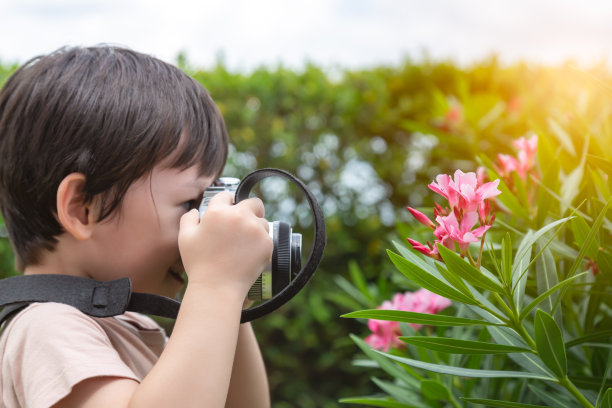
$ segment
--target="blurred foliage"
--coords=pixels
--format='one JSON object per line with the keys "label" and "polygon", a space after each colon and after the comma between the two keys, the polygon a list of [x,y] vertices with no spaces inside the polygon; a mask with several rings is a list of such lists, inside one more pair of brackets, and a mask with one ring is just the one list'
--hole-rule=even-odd
{"label": "blurred foliage", "polygon": [[[334,407],[339,397],[372,393],[375,389],[367,371],[350,364],[356,350],[347,333],[360,333],[365,328],[359,321],[338,318],[341,314],[364,306],[375,307],[398,287],[407,285],[395,272],[384,251],[397,233],[396,224],[409,219],[403,208],[409,204],[414,207],[430,205],[432,198],[425,187],[435,175],[459,168],[468,171],[475,169],[477,156],[494,158],[497,153],[510,153],[510,142],[531,130],[551,132],[549,117],[553,113],[559,125],[572,134],[583,131],[579,124],[570,121],[577,111],[599,112],[594,92],[584,91],[609,82],[610,75],[603,66],[581,71],[568,64],[552,68],[520,64],[504,66],[494,57],[463,69],[448,62],[425,61],[417,63],[408,60],[400,66],[353,70],[326,70],[310,64],[298,71],[281,67],[257,69],[249,73],[232,72],[221,63],[204,70],[191,67],[185,55],[181,55],[177,63],[210,91],[225,118],[232,142],[230,157],[225,174],[240,177],[257,168],[274,167],[285,169],[299,176],[317,196],[326,214],[328,243],[321,267],[311,283],[292,301],[273,314],[254,323],[268,367],[274,407]],[[311,224],[305,202],[272,193],[265,201],[270,219],[290,218],[295,229],[307,235]],[[349,290],[358,275],[361,285],[372,289],[370,297]],[[14,67],[0,64],[0,85]],[[1,254],[10,263],[10,249]],[[2,273],[12,273],[8,267]]]}

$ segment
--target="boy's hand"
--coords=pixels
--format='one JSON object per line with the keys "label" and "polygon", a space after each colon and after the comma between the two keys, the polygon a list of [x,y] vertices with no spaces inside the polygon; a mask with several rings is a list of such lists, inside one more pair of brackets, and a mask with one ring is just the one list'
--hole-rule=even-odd
{"label": "boy's hand", "polygon": [[268,232],[268,221],[264,219],[264,206],[259,198],[251,198],[234,205],[232,193],[223,192],[212,198],[206,211],[200,220],[198,210],[192,210],[181,217],[179,236],[179,247],[186,272],[189,278],[189,283],[202,283],[210,287],[239,291],[240,296],[246,297],[247,292],[263,269],[269,262],[273,248],[273,244]]}

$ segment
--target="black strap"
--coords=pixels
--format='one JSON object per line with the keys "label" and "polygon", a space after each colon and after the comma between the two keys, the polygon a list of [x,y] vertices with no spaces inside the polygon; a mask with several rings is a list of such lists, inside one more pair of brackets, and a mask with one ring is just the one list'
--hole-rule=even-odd
{"label": "black strap", "polygon": [[265,178],[272,176],[279,176],[288,179],[298,186],[304,193],[308,201],[313,214],[314,234],[313,248],[307,261],[303,268],[290,283],[279,293],[269,300],[254,307],[243,311],[242,314],[241,322],[245,322],[253,320],[263,316],[275,310],[284,304],[296,295],[306,284],[314,274],[323,256],[324,249],[326,244],[326,232],[323,212],[316,199],[303,182],[288,172],[278,169],[268,168],[256,170],[245,177],[239,185],[236,192],[235,201],[237,203],[247,198],[252,188],[260,181]]}
{"label": "black strap", "polygon": [[162,296],[143,293],[131,293],[131,281],[127,278],[104,282],[86,278],[64,275],[30,275],[16,276],[0,280],[0,307],[5,307],[0,316],[0,323],[29,304],[36,302],[52,302],[63,303],[74,307],[86,314],[96,317],[108,317],[122,314],[127,311],[131,311],[171,318],[176,318],[180,305],[178,301]]}
{"label": "black strap", "polygon": [[[9,316],[34,302],[54,302],[68,304],[91,316],[98,317],[108,317],[122,314],[127,311],[131,311],[176,319],[181,302],[162,296],[143,293],[132,293],[130,280],[126,278],[104,282],[86,278],[64,275],[25,275],[7,278],[0,280],[0,307],[5,307],[0,316],[0,324]],[[326,240],[325,226],[323,213],[314,196],[301,181],[286,171],[275,169],[261,169],[253,172],[246,176],[237,188],[235,203],[247,198],[251,190],[261,179],[272,176],[280,176],[288,179],[297,185],[305,194],[313,213],[314,225],[314,241],[312,250],[306,264],[291,282],[279,293],[271,299],[252,308],[243,311],[241,317],[242,323],[257,319],[279,308],[299,292],[314,274],[322,258]]]}

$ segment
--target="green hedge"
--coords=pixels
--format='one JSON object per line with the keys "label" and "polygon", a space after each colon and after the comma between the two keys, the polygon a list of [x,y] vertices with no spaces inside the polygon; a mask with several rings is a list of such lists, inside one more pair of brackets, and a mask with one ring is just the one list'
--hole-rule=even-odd
{"label": "green hedge", "polygon": [[[317,195],[327,214],[328,246],[320,270],[306,289],[291,302],[273,314],[254,323],[267,363],[275,407],[334,407],[340,397],[374,393],[367,371],[354,366],[355,347],[348,337],[348,333],[364,333],[364,326],[356,321],[338,318],[340,314],[365,306],[375,307],[394,290],[396,275],[385,254],[390,238],[396,239],[396,225],[408,219],[403,209],[409,202],[412,207],[431,204],[426,186],[436,174],[460,168],[466,171],[476,169],[475,157],[482,155],[493,157],[499,152],[510,152],[510,141],[533,129],[548,129],[546,119],[551,111],[571,111],[576,108],[578,89],[598,86],[597,81],[609,82],[609,73],[599,66],[582,73],[568,64],[554,68],[538,67],[522,64],[502,66],[495,57],[462,69],[448,62],[407,62],[400,66],[329,72],[311,64],[295,72],[282,67],[258,69],[250,73],[232,72],[221,64],[206,70],[194,69],[181,59],[179,65],[206,87],[218,104],[226,120],[233,146],[226,174],[241,177],[254,168],[269,167],[283,168],[300,176]],[[303,200],[292,201],[275,195],[279,185],[262,186],[270,218],[287,218],[309,238],[310,222]],[[345,291],[347,280],[365,276],[364,285],[377,286],[378,298],[362,299]],[[11,273],[9,247],[5,241],[0,254],[4,275]],[[14,67],[0,64],[0,85]],[[594,109],[592,102],[584,109]]]}

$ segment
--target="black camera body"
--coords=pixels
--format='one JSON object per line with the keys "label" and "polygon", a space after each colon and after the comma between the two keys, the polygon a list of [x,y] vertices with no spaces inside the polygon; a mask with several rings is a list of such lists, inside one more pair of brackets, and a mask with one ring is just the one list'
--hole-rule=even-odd
{"label": "black camera body", "polygon": [[[248,297],[252,301],[268,300],[282,291],[295,277],[301,270],[301,258],[302,234],[293,232],[292,227],[289,223],[282,221],[273,221],[268,223],[270,236],[273,241],[273,251],[271,261],[249,290]],[[199,207],[200,217],[204,214],[212,197],[221,192],[230,192],[234,195],[240,183],[240,179],[232,177],[220,177],[213,185],[206,189]]]}

